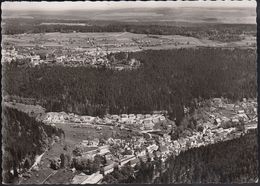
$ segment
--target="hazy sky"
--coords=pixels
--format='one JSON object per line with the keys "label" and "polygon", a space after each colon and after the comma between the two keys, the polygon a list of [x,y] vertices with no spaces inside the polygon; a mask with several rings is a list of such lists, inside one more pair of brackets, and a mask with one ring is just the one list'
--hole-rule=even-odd
{"label": "hazy sky", "polygon": [[149,8],[160,7],[240,7],[238,8],[247,7],[256,7],[256,0],[233,1],[227,0],[223,1],[217,0],[219,1],[203,1],[177,1],[176,2],[170,1],[166,1],[158,2],[154,1],[144,2],[139,1],[131,2],[121,2],[123,1],[115,2],[59,2],[48,2],[44,1],[40,2],[27,2],[23,1],[19,2],[2,2],[2,10],[77,10],[81,9],[86,10],[104,9],[125,8],[130,8],[145,7]]}

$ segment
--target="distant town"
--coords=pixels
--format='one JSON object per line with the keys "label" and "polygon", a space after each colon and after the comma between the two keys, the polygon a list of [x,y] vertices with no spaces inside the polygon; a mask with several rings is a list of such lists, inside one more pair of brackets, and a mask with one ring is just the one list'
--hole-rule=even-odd
{"label": "distant town", "polygon": [[116,60],[114,56],[111,57],[111,60],[107,58],[109,54],[99,47],[97,47],[92,51],[87,50],[82,48],[77,48],[73,49],[65,48],[60,49],[54,48],[52,50],[48,47],[42,46],[38,46],[34,47],[25,47],[16,49],[15,47],[11,47],[3,50],[2,53],[3,57],[3,61],[7,63],[14,63],[20,65],[26,65],[34,67],[42,64],[51,65],[60,65],[76,67],[77,66],[83,66],[99,68],[103,67],[118,70],[128,69],[129,70],[139,68],[141,63],[133,58],[129,60],[126,56],[125,60],[120,60],[120,62]]}

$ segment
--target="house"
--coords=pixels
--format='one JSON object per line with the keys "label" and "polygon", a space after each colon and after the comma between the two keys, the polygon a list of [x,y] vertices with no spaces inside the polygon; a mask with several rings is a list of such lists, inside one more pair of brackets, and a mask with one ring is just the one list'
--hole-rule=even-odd
{"label": "house", "polygon": [[167,115],[168,113],[168,111],[166,110],[162,110],[160,111],[153,111],[153,114],[156,114],[161,115],[159,114],[163,115]]}
{"label": "house", "polygon": [[99,143],[99,139],[97,138],[93,139],[95,140],[83,140],[81,143],[82,145],[92,147],[97,147]]}
{"label": "house", "polygon": [[107,161],[112,160],[113,157],[112,154],[109,153],[104,156],[106,160]]}
{"label": "house", "polygon": [[67,57],[63,56],[58,57],[56,58],[56,62],[60,63],[64,62],[62,61]]}
{"label": "house", "polygon": [[213,100],[212,98],[213,102],[218,103],[222,101],[221,98],[213,98]]}
{"label": "house", "polygon": [[107,124],[112,124],[112,120],[108,118],[104,118],[104,121],[103,122]]}
{"label": "house", "polygon": [[154,123],[156,123],[160,122],[160,118],[158,117],[156,117],[152,119],[153,124]]}
{"label": "house", "polygon": [[244,114],[238,114],[238,117],[242,119],[244,120],[242,121],[248,121],[249,119],[247,115],[243,113]]}
{"label": "house", "polygon": [[178,141],[180,145],[181,148],[184,148],[186,146],[186,142],[184,138],[180,138]]}
{"label": "house", "polygon": [[175,148],[178,149],[180,148],[180,145],[178,141],[176,140],[174,140],[173,143]]}
{"label": "house", "polygon": [[87,155],[88,154],[94,157],[98,152],[99,150],[100,149],[93,147],[90,148],[94,150],[89,150],[90,147],[85,147],[81,145],[82,146],[77,146],[82,149],[83,153],[82,151],[82,155]]}
{"label": "house", "polygon": [[84,181],[88,179],[87,178],[90,176],[83,173],[81,173],[79,174],[74,176],[72,180],[71,184],[80,184]]}
{"label": "house", "polygon": [[99,171],[95,173],[94,173],[91,175],[85,180],[80,184],[96,184],[101,183],[102,179],[103,179],[103,175],[99,173]]}
{"label": "house", "polygon": [[158,158],[159,157],[161,156],[161,152],[160,151],[156,151],[155,154]]}
{"label": "house", "polygon": [[130,118],[124,122],[126,123],[124,124],[133,124],[134,122],[134,120]]}
{"label": "house", "polygon": [[239,123],[239,119],[237,118],[233,118],[231,119],[232,123]]}
{"label": "house", "polygon": [[154,123],[149,119],[147,119],[143,121],[145,131],[146,130],[152,130],[154,126]]}
{"label": "house", "polygon": [[244,114],[246,112],[243,110],[238,110],[238,112],[236,113],[240,114]]}
{"label": "house", "polygon": [[145,154],[144,156],[140,156],[139,159],[145,163],[146,161],[147,163],[147,156]]}
{"label": "house", "polygon": [[129,114],[129,119],[135,119],[137,117],[133,114]]}
{"label": "house", "polygon": [[153,145],[149,145],[147,148],[147,151],[150,152],[156,151],[159,147],[155,144],[151,144]]}
{"label": "house", "polygon": [[137,158],[134,159],[129,162],[129,163],[131,167],[135,167],[136,165],[140,163],[140,160]]}
{"label": "house", "polygon": [[121,117],[117,115],[112,115],[110,116],[112,120],[116,120],[116,121]]}
{"label": "house", "polygon": [[102,168],[101,169],[101,173],[104,175],[106,175],[112,172],[113,172],[115,167],[119,165],[118,164],[114,162]]}
{"label": "house", "polygon": [[165,146],[161,146],[159,150],[160,150],[162,156],[166,156],[169,152],[168,148]]}
{"label": "house", "polygon": [[148,153],[148,158],[149,158],[152,160],[150,161],[154,161],[154,154],[151,152]]}
{"label": "house", "polygon": [[38,55],[33,55],[35,56],[31,56],[31,62],[35,64],[39,62],[40,58],[40,56]]}
{"label": "house", "polygon": [[84,122],[90,122],[90,123],[94,121],[95,117],[87,116],[81,116],[81,121]]}
{"label": "house", "polygon": [[235,105],[233,104],[226,104],[225,106],[226,110],[232,111],[233,110],[234,110]]}
{"label": "house", "polygon": [[119,163],[120,167],[121,167],[130,161],[135,159],[135,156],[133,155],[126,155],[121,159],[120,158]]}
{"label": "house", "polygon": [[121,118],[128,118],[128,115],[126,114],[121,114]]}
{"label": "house", "polygon": [[163,136],[166,142],[171,142],[171,136],[167,134],[164,134]]}
{"label": "house", "polygon": [[221,119],[220,118],[216,118],[214,121],[215,126],[216,125],[220,125],[221,123]]}
{"label": "house", "polygon": [[102,130],[102,127],[98,126],[95,128],[98,130]]}
{"label": "house", "polygon": [[121,139],[114,139],[114,143],[120,144],[122,141]]}
{"label": "house", "polygon": [[145,156],[146,155],[146,151],[144,150],[143,150],[137,154],[138,157]]}
{"label": "house", "polygon": [[79,157],[84,159],[93,161],[96,154],[88,153],[83,153],[81,157]]}
{"label": "house", "polygon": [[145,116],[141,114],[137,114],[136,117],[138,119],[144,119],[145,117]]}
{"label": "house", "polygon": [[109,146],[110,145],[105,145],[98,148],[99,149],[99,153],[98,154],[102,156],[103,155],[108,154],[106,153],[110,153]]}
{"label": "house", "polygon": [[107,141],[108,144],[113,144],[114,143],[114,139],[110,137]]}

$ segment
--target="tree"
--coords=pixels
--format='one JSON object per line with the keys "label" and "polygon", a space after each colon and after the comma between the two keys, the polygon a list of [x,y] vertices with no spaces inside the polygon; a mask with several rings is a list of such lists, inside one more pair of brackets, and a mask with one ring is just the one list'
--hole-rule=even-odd
{"label": "tree", "polygon": [[24,167],[25,169],[29,169],[32,164],[31,165],[31,160],[28,158],[27,157],[24,163]]}
{"label": "tree", "polygon": [[63,168],[64,168],[66,163],[66,159],[64,153],[63,153],[60,155],[61,163],[60,167]]}

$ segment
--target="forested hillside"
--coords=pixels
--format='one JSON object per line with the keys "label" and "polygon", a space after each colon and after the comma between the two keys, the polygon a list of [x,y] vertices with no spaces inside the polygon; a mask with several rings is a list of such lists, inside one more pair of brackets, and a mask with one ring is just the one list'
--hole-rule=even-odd
{"label": "forested hillside", "polygon": [[257,144],[257,132],[256,130],[252,133],[247,134],[240,138],[229,141],[219,143],[210,145],[203,147],[191,149],[187,151],[182,153],[178,157],[169,159],[167,163],[168,169],[161,177],[156,180],[156,183],[253,183],[257,180],[258,176]]}
{"label": "forested hillside", "polygon": [[[40,154],[44,152],[49,146],[52,142],[54,136],[64,137],[64,132],[60,129],[52,128],[54,127],[36,121],[35,118],[30,117],[25,113],[12,108],[7,107],[3,107],[2,116],[2,158],[3,166],[2,164],[3,172],[3,181],[6,183],[12,182],[14,178],[18,176],[17,172],[20,168],[22,171],[30,167],[34,161],[35,156]],[[13,171],[13,175],[9,174],[12,169]]]}
{"label": "forested hillside", "polygon": [[99,69],[82,67],[42,66],[33,68],[25,67],[19,67],[13,64],[4,66],[3,77],[5,80],[3,86],[4,94],[15,95],[23,97],[37,98],[48,111],[58,111],[73,112],[78,114],[95,115],[102,115],[108,112],[112,114],[129,113],[147,113],[157,110],[168,110],[171,119],[177,117],[177,125],[183,117],[183,105],[192,107],[194,98],[201,98],[205,99],[213,97],[225,97],[234,100],[238,100],[244,97],[256,97],[257,93],[256,70],[256,55],[255,50],[249,49],[196,48],[198,49],[188,49],[149,51],[130,53],[128,57],[138,59],[143,63],[142,67],[137,70],[129,71],[115,71],[108,69]]}

